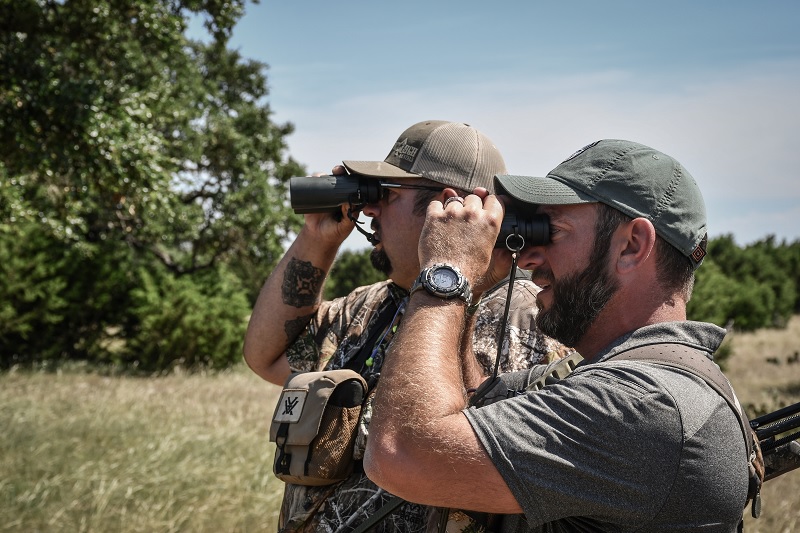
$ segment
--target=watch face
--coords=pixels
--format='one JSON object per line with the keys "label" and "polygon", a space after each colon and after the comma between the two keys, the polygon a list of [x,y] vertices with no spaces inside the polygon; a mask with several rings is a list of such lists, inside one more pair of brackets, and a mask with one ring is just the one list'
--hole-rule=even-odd
{"label": "watch face", "polygon": [[426,268],[421,272],[420,276],[411,289],[410,293],[412,294],[418,289],[423,288],[432,295],[447,299],[454,298],[460,298],[469,304],[471,303],[471,291],[469,286],[469,282],[465,279],[457,267],[446,264],[436,264]]}
{"label": "watch face", "polygon": [[446,291],[454,290],[458,284],[458,276],[454,271],[448,268],[437,268],[432,274],[432,282],[439,290]]}

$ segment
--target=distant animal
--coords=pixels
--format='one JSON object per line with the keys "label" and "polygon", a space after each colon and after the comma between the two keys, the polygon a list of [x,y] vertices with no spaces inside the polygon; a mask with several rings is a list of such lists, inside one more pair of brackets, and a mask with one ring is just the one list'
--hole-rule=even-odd
{"label": "distant animal", "polygon": [[776,357],[768,357],[765,362],[776,365],[780,365],[780,360]]}

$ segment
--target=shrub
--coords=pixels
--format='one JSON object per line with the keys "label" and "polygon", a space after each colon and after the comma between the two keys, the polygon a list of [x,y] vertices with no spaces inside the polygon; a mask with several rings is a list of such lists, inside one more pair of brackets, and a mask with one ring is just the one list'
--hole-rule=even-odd
{"label": "shrub", "polygon": [[249,310],[246,293],[238,280],[224,268],[196,275],[176,277],[168,273],[154,274],[144,270],[137,272],[142,284],[132,292],[132,312],[133,324],[126,336],[128,340],[119,357],[118,361],[145,371],[160,371],[180,367],[192,369],[203,368],[226,368],[241,361],[241,347],[246,325],[245,320]]}

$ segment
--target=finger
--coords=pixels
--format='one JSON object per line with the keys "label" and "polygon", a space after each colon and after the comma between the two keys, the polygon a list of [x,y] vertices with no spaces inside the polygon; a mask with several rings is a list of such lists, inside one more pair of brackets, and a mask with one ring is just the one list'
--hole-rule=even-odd
{"label": "finger", "polygon": [[482,187],[478,187],[474,189],[473,193],[483,199],[484,198],[490,194],[491,194],[486,188]]}
{"label": "finger", "polygon": [[447,198],[446,198],[443,203],[443,208],[447,208],[449,204],[458,204],[462,206],[466,205],[465,204],[465,199],[459,196],[451,196]]}

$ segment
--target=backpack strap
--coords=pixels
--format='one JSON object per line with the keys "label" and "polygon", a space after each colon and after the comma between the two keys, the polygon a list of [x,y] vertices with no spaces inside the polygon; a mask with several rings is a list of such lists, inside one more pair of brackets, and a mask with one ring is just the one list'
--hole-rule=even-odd
{"label": "backpack strap", "polygon": [[[401,498],[393,495],[392,498],[375,512],[375,513],[353,530],[353,533],[364,533],[387,517],[401,505],[406,501]],[[335,533],[339,533],[338,529]]]}
{"label": "backpack strap", "polygon": [[639,360],[653,362],[682,369],[702,378],[710,387],[723,397],[737,416],[745,443],[749,466],[749,475],[748,500],[753,500],[752,515],[756,518],[760,515],[761,502],[760,493],[764,475],[764,464],[758,440],[751,427],[748,419],[729,382],[716,363],[702,351],[682,344],[653,344],[635,348],[613,356],[607,360]]}
{"label": "backpack strap", "polygon": [[736,397],[730,384],[717,365],[701,351],[682,344],[657,344],[643,346],[626,351],[612,357],[608,360],[635,360],[650,361],[683,369],[701,378],[712,388],[725,399],[731,408],[736,414],[747,445],[747,452],[749,457],[753,447],[750,435],[750,427],[748,419]]}

